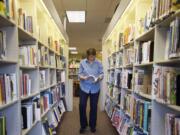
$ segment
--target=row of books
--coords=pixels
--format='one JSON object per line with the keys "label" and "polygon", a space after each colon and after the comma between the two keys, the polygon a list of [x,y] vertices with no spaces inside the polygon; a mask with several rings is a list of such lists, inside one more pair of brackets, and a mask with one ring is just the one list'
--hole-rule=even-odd
{"label": "row of books", "polygon": [[0,105],[6,104],[17,99],[18,95],[17,81],[16,74],[12,74],[14,73],[10,74],[0,74]]}
{"label": "row of books", "polygon": [[167,32],[166,43],[166,50],[165,54],[166,54],[165,58],[175,58],[180,57],[180,43],[179,39],[180,31],[180,18],[178,17],[173,21],[171,23],[169,29]]}
{"label": "row of books", "polygon": [[52,113],[51,117],[52,115],[52,119],[50,121],[48,118],[43,121],[43,124],[42,135],[51,135],[56,134],[56,130],[55,129],[60,121],[63,114],[66,110],[65,111],[64,102],[63,104],[62,99],[57,106],[55,106],[51,112]]}
{"label": "row of books", "polygon": [[43,46],[40,46],[38,49],[38,64],[42,66],[48,66],[49,65],[48,58],[48,49]]}
{"label": "row of books", "polygon": [[7,135],[6,121],[6,117],[2,115],[0,117],[0,135]]}
{"label": "row of books", "polygon": [[133,64],[135,60],[134,55],[135,51],[134,53],[134,48],[130,47],[132,48],[129,48],[124,50],[124,52],[123,56],[124,54],[123,59],[123,65],[126,65],[124,66],[128,65],[132,65]]}
{"label": "row of books", "polygon": [[0,3],[0,14],[5,16],[9,18],[14,20],[15,18],[15,1],[13,0],[1,0]]}
{"label": "row of books", "polygon": [[154,42],[150,41],[146,41],[148,42],[140,42],[140,43],[135,50],[135,63],[139,64],[148,63],[153,61],[154,47]]}
{"label": "row of books", "polygon": [[22,129],[27,129],[31,128],[34,123],[39,120],[40,120],[40,100],[39,96],[37,97],[35,97],[30,101],[22,103],[22,107],[21,105],[22,111]]}
{"label": "row of books", "polygon": [[161,19],[164,17],[165,17],[171,13],[174,12],[180,8],[180,4],[179,0],[154,0],[153,3],[155,12],[156,20]]}
{"label": "row of books", "polygon": [[33,33],[33,17],[27,14],[25,10],[21,8],[19,8],[18,11],[18,25],[25,30],[31,33]]}
{"label": "row of books", "polygon": [[53,93],[52,93],[49,91],[42,93],[41,97],[40,98],[41,111],[41,115],[42,114],[48,110],[51,106],[51,104],[52,106],[54,102],[53,99]]}
{"label": "row of books", "polygon": [[165,135],[179,135],[180,133],[180,120],[179,116],[171,113],[167,113],[165,116]]}
{"label": "row of books", "polygon": [[48,44],[49,48],[52,48],[50,49],[57,51],[55,52],[60,52],[60,41],[55,40],[54,41],[52,36],[49,36],[48,39]]}
{"label": "row of books", "polygon": [[6,31],[0,30],[0,59],[5,59],[6,55],[7,55],[6,42]]}
{"label": "row of books", "polygon": [[33,65],[37,65],[37,50],[36,45],[27,45],[25,46],[20,46],[19,55],[19,61],[20,65],[26,65],[30,66]]}
{"label": "row of books", "polygon": [[71,59],[73,60],[69,60],[69,68],[79,68],[80,64],[80,60],[76,59]]}
{"label": "row of books", "polygon": [[108,83],[113,85],[119,88],[123,88],[130,89],[132,88],[132,70],[130,69],[124,69],[123,71],[118,69],[113,70],[109,71],[107,77],[107,81]]}
{"label": "row of books", "polygon": [[[105,104],[105,109],[112,122],[113,125],[117,130],[119,134],[128,135],[138,134],[139,135],[148,135],[149,133],[142,128],[137,124],[135,124],[134,120],[132,120],[130,116],[127,112],[123,110],[118,106],[116,106],[118,105],[111,100],[113,99],[107,98]],[[141,114],[141,117],[143,117],[144,114]],[[139,109],[138,109],[139,111],[141,110]],[[141,118],[142,121],[143,118]],[[143,113],[142,110],[141,112]],[[149,124],[150,126],[150,123]]]}
{"label": "row of books", "polygon": [[20,72],[20,94],[22,97],[25,96],[23,97],[31,95],[32,93],[32,87],[33,83],[32,85],[32,79],[30,75],[26,73],[23,73],[22,69]]}
{"label": "row of books", "polygon": [[151,95],[152,83],[152,73],[151,71],[149,75],[148,71],[146,74],[145,70],[144,70],[139,69],[135,71],[134,76],[134,91],[137,93],[142,92],[142,93]]}
{"label": "row of books", "polygon": [[130,118],[124,111],[120,109],[115,107],[114,111],[113,112],[111,120],[113,125],[117,130],[120,135],[122,134],[123,135],[135,135],[133,134],[140,135],[148,135],[148,132],[145,131],[137,126],[134,125],[132,120]]}
{"label": "row of books", "polygon": [[179,107],[180,103],[180,99],[178,98],[180,95],[179,88],[180,90],[180,72],[179,68],[172,67],[168,67],[156,66],[154,67],[153,76],[153,84],[152,82],[153,93],[156,99],[160,99],[164,102],[169,104],[178,105]]}
{"label": "row of books", "polygon": [[60,83],[65,83],[66,79],[66,71],[62,70],[57,70],[56,74],[57,76],[57,82]]}

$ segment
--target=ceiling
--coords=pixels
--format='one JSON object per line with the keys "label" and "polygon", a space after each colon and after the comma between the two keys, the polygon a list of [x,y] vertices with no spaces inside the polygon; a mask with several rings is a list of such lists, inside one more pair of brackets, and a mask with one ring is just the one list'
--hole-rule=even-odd
{"label": "ceiling", "polygon": [[83,53],[87,48],[92,47],[96,48],[97,50],[101,50],[102,42],[101,40],[109,23],[110,19],[113,15],[116,7],[120,0],[53,0],[55,6],[58,13],[62,21],[65,15],[65,11],[68,10],[85,10],[86,12],[86,23],[84,24],[77,24],[67,23],[67,31],[70,41],[70,46],[77,47],[78,52]]}

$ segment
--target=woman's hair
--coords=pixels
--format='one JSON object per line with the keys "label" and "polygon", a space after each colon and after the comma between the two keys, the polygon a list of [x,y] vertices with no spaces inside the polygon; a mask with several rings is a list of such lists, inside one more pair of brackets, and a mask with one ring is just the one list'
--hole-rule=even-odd
{"label": "woman's hair", "polygon": [[91,55],[96,56],[96,49],[94,48],[89,48],[86,52],[87,57]]}

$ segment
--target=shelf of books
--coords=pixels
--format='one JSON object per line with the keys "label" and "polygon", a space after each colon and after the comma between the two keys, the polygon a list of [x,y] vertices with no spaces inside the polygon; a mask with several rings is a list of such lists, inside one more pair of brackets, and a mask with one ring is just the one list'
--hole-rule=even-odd
{"label": "shelf of books", "polygon": [[[112,124],[117,130],[120,135],[130,135],[134,134],[153,135],[178,135],[180,128],[180,122],[179,118],[180,114],[180,98],[179,100],[180,92],[179,80],[180,74],[180,43],[179,39],[180,31],[180,2],[177,0],[131,0],[111,31],[108,30],[109,36],[105,35],[103,43],[103,63],[105,71],[105,76],[104,83],[106,91],[105,109],[112,122]],[[119,8],[117,12],[121,13]]]}
{"label": "shelf of books", "polygon": [[61,31],[52,17],[46,6],[42,0],[4,0],[0,2],[0,126],[0,134],[3,135],[47,135],[51,132],[55,132],[55,129],[58,125],[64,112],[66,111],[65,95],[66,91],[67,67],[66,63],[67,57],[66,53],[68,48],[68,41],[67,37],[63,35]]}

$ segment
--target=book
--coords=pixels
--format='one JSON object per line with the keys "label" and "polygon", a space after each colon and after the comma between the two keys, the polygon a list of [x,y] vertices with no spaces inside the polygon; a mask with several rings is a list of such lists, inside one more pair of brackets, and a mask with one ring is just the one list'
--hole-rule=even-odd
{"label": "book", "polygon": [[41,66],[48,66],[49,64],[48,57],[49,57],[48,53],[48,49],[43,46],[42,46],[38,48],[38,64]]}
{"label": "book", "polygon": [[40,88],[45,88],[47,86],[46,81],[46,71],[44,70],[40,70],[39,74],[40,76]]}
{"label": "book", "polygon": [[7,55],[7,51],[6,42],[6,31],[0,30],[0,59],[5,59]]}
{"label": "book", "polygon": [[6,117],[4,116],[0,116],[0,135],[7,135],[6,129],[7,131],[6,126]]}

